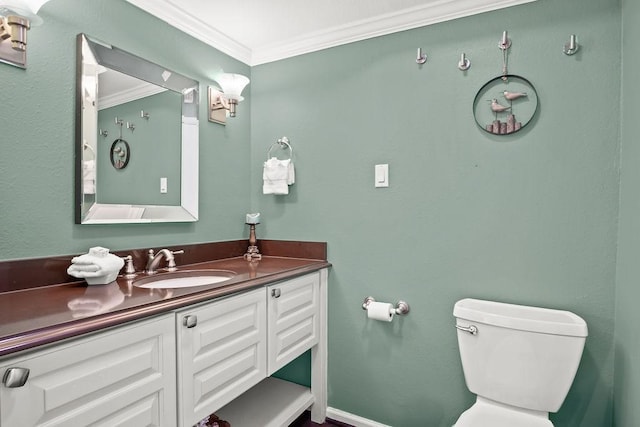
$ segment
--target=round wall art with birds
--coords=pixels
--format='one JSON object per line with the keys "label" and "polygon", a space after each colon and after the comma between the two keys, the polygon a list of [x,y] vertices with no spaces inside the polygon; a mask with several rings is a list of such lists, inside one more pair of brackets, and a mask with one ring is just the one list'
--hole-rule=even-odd
{"label": "round wall art with birds", "polygon": [[509,135],[517,132],[526,126],[535,116],[538,106],[538,98],[534,86],[526,79],[516,75],[507,75],[493,78],[484,85],[477,93],[473,105],[474,117],[479,127],[489,133],[497,135]]}

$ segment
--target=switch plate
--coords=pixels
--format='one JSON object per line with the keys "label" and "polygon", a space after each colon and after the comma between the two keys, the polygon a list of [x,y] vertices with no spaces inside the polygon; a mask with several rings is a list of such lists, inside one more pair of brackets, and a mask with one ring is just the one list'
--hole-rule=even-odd
{"label": "switch plate", "polygon": [[161,177],[160,180],[160,193],[162,194],[166,194],[167,192],[167,178],[165,177]]}
{"label": "switch plate", "polygon": [[389,187],[389,169],[388,164],[379,164],[375,166],[375,187]]}

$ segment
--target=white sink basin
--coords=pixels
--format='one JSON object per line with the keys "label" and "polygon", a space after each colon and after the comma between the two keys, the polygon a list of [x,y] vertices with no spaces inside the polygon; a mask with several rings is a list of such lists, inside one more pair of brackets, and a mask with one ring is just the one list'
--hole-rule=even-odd
{"label": "white sink basin", "polygon": [[235,277],[236,273],[225,270],[185,270],[168,273],[162,273],[155,275],[142,278],[133,282],[134,286],[142,288],[153,289],[182,288],[189,287],[216,285],[221,286],[227,281]]}

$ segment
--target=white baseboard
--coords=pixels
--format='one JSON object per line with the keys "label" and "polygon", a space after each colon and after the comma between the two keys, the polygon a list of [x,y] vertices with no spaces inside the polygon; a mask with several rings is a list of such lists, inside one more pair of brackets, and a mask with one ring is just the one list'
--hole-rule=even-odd
{"label": "white baseboard", "polygon": [[356,427],[393,427],[388,425],[387,425],[352,414],[332,407],[327,408],[326,416],[334,420],[352,425]]}

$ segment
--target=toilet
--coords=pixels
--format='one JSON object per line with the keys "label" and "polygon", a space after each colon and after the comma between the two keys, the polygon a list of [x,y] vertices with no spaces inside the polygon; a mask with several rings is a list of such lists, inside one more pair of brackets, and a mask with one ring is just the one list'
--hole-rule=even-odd
{"label": "toilet", "polygon": [[476,402],[459,417],[454,427],[553,427],[548,415],[559,410],[570,388],[579,365],[588,331],[586,322],[573,312],[474,299],[462,299],[455,304],[453,313],[455,317],[460,355],[467,388],[477,396]]}

